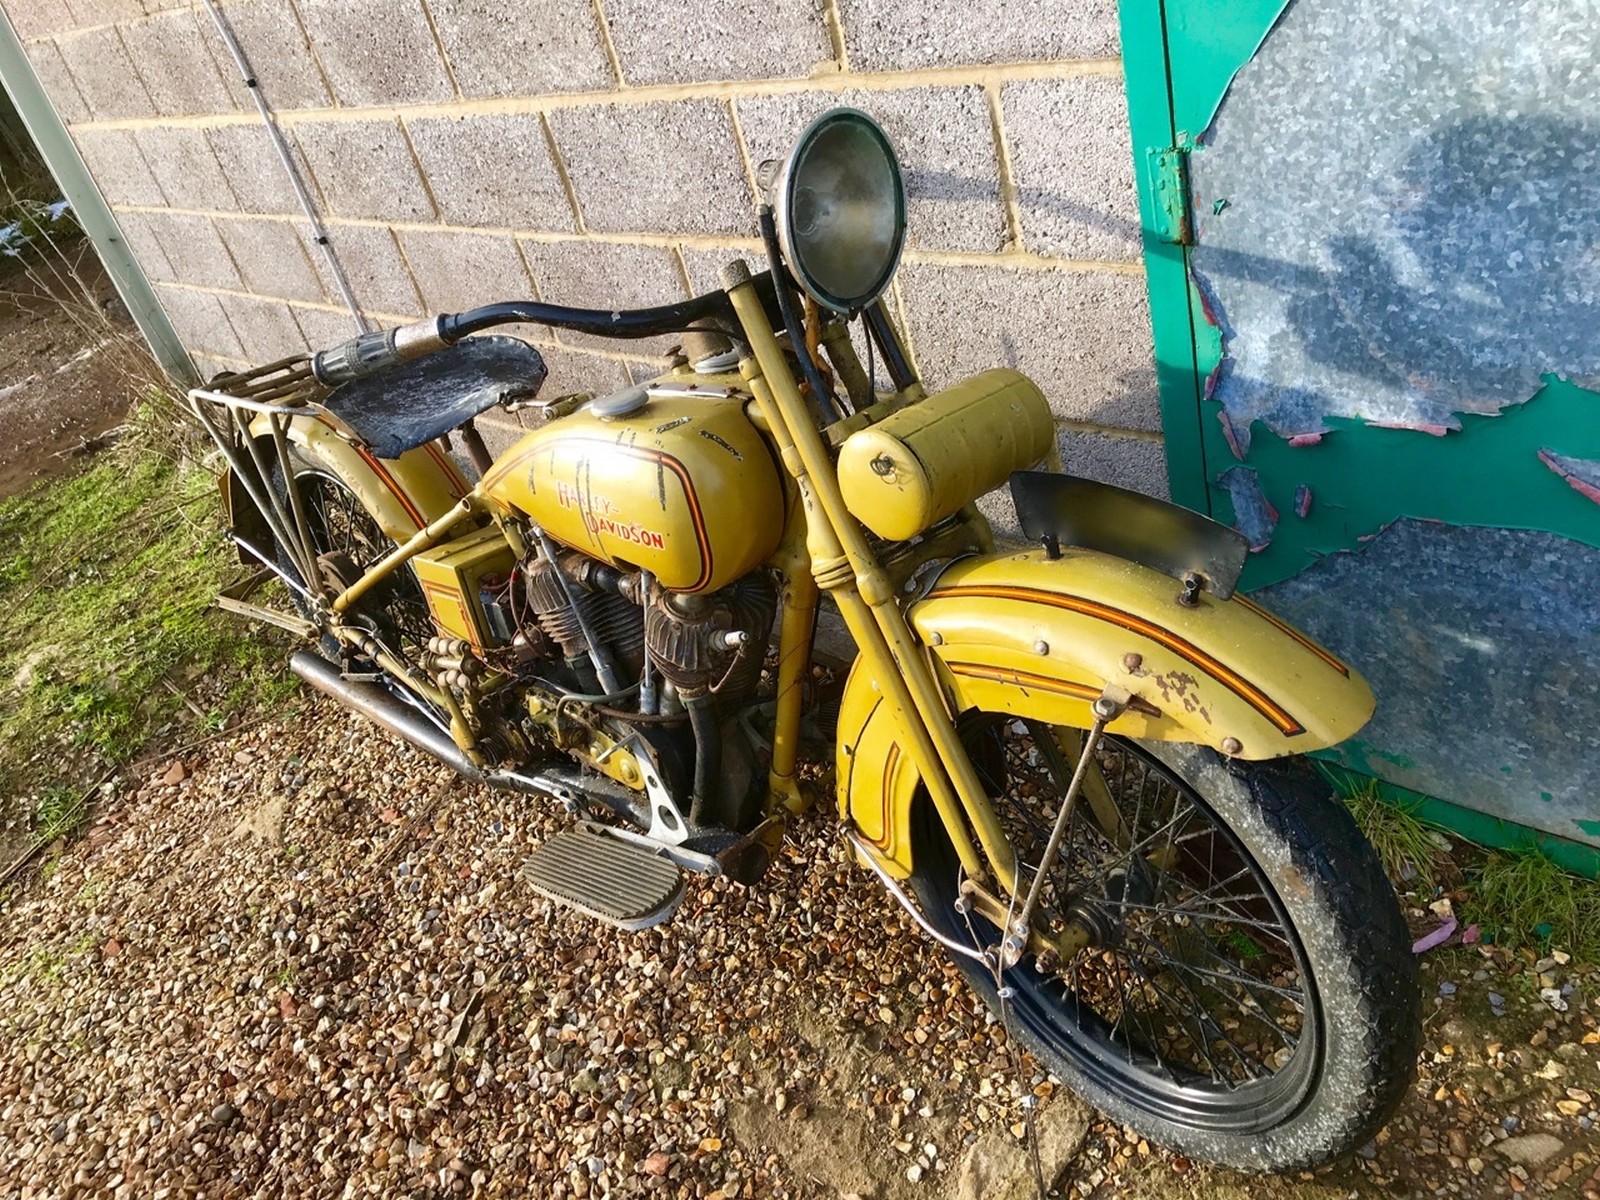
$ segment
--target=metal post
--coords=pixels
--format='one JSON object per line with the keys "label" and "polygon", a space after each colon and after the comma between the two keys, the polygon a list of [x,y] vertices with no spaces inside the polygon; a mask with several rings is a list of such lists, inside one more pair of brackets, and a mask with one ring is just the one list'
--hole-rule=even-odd
{"label": "metal post", "polygon": [[371,327],[357,301],[330,239],[256,77],[224,14],[213,0],[202,0],[265,126],[277,157],[291,185],[308,225],[313,242],[322,249],[329,272],[354,321],[358,333],[367,332]]}
{"label": "metal post", "polygon": [[40,83],[8,17],[0,11],[0,77],[39,152],[101,260],[120,297],[162,369],[185,388],[199,383],[198,373],[122,235],[109,208],[70,137],[66,127]]}

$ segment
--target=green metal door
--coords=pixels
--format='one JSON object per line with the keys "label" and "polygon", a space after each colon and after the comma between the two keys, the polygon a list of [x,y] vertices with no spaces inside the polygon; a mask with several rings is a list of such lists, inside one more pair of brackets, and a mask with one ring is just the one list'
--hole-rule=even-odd
{"label": "green metal door", "polygon": [[1171,490],[1176,500],[1241,528],[1255,547],[1244,583],[1357,661],[1379,691],[1379,715],[1366,735],[1338,752],[1343,763],[1458,807],[1447,811],[1487,840],[1516,839],[1519,828],[1600,848],[1600,490],[1600,83],[1592,69],[1600,44],[1593,18],[1495,0],[1123,0],[1123,47]]}

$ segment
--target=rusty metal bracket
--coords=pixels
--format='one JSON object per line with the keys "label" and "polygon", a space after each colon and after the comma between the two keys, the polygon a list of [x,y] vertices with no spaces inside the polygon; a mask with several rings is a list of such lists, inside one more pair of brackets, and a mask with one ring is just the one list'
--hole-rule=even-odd
{"label": "rusty metal bracket", "polygon": [[1188,159],[1194,145],[1187,134],[1179,134],[1175,146],[1153,147],[1145,149],[1145,164],[1150,194],[1154,201],[1155,232],[1162,242],[1181,245],[1194,245],[1193,221],[1191,213]]}

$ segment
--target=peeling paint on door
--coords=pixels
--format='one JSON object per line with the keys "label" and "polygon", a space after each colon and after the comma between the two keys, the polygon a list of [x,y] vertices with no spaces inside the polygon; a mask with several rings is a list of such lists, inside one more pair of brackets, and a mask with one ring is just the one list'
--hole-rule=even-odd
{"label": "peeling paint on door", "polygon": [[1593,730],[1600,726],[1600,638],[1600,259],[1600,0],[1159,0],[1121,0],[1135,153],[1188,145],[1193,246],[1166,245],[1146,220],[1145,248],[1173,496],[1245,531],[1254,549],[1241,582],[1349,656],[1377,685],[1378,717],[1342,754],[1349,766],[1485,814],[1600,846]]}
{"label": "peeling paint on door", "polygon": [[1571,487],[1587,498],[1600,504],[1600,461],[1583,460],[1557,454],[1547,449],[1540,449],[1539,458],[1554,472],[1569,483]]}
{"label": "peeling paint on door", "polygon": [[1191,166],[1197,239],[1191,267],[1220,325],[1225,353],[1213,392],[1238,429],[1258,420],[1284,438],[1325,432],[1329,415],[1436,433],[1457,429],[1463,413],[1491,414],[1531,398],[1548,370],[1587,386],[1600,378],[1600,230],[1600,70],[1600,4],[1448,0],[1298,0],[1237,78]]}

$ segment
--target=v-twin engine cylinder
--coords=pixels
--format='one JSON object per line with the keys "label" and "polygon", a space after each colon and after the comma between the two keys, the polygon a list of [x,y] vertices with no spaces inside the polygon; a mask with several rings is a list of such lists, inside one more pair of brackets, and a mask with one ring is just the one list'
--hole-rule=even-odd
{"label": "v-twin engine cylinder", "polygon": [[652,659],[685,698],[712,692],[732,704],[744,700],[756,689],[776,608],[776,593],[770,580],[756,572],[722,589],[713,597],[689,597],[658,593],[652,600],[646,622],[646,639]]}
{"label": "v-twin engine cylinder", "polygon": [[647,645],[654,668],[684,699],[714,694],[724,704],[738,704],[749,698],[757,687],[776,610],[776,590],[764,572],[752,573],[710,595],[687,596],[653,588],[647,605],[639,603],[645,578],[637,572],[620,571],[576,551],[564,551],[555,560],[535,554],[522,564],[524,594],[541,631],[559,647],[570,677],[580,691],[599,691],[585,624],[603,658],[613,666],[619,683],[627,686],[642,679]]}
{"label": "v-twin engine cylinder", "polygon": [[[581,623],[586,620],[597,641],[606,649],[629,680],[637,679],[643,667],[645,636],[642,608],[620,590],[621,577],[607,569],[602,580],[592,561],[575,552],[561,556],[560,566],[548,558],[534,557],[524,564],[525,592],[542,631],[561,647],[565,661],[585,679],[585,686],[592,686],[587,640]],[[567,602],[568,589],[574,602]],[[558,568],[565,579],[557,578]]]}

